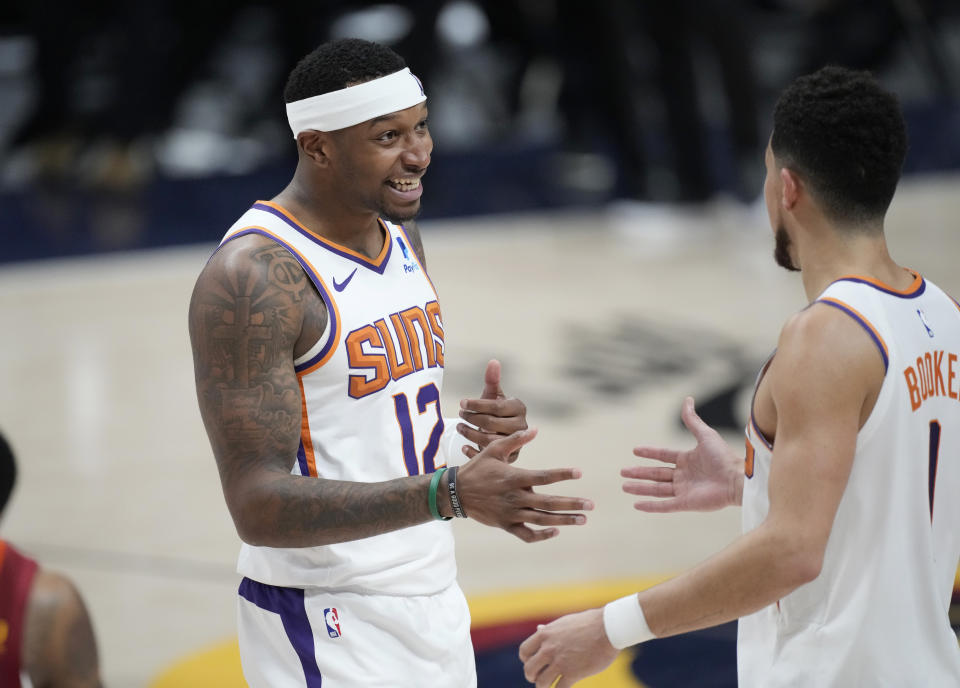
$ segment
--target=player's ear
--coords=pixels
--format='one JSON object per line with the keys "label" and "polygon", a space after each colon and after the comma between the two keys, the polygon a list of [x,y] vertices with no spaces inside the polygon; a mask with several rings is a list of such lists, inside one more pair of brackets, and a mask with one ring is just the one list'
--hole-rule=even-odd
{"label": "player's ear", "polygon": [[326,167],[329,163],[329,157],[328,155],[331,141],[327,133],[314,130],[308,130],[300,133],[297,138],[297,143],[301,154],[306,156],[319,166]]}
{"label": "player's ear", "polygon": [[781,202],[784,208],[791,211],[796,204],[799,197],[801,186],[801,181],[794,171],[786,167],[782,167],[779,173],[781,184]]}

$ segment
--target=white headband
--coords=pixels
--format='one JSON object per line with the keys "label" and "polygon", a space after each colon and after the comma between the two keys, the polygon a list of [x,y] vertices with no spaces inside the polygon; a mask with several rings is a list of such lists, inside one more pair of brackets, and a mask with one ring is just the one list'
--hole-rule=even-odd
{"label": "white headband", "polygon": [[406,68],[400,71],[353,86],[292,102],[286,104],[288,120],[295,139],[301,132],[309,130],[336,131],[384,115],[411,107],[427,100],[420,80]]}

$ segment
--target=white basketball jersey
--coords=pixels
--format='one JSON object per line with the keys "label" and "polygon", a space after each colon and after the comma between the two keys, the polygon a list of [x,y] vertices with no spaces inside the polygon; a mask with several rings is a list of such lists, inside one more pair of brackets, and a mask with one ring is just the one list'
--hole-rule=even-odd
{"label": "white basketball jersey", "polygon": [[[373,260],[313,233],[277,204],[259,201],[232,226],[221,243],[249,234],[261,234],[288,249],[302,266],[326,304],[328,315],[327,329],[313,348],[294,362],[302,394],[301,440],[297,455],[290,457],[291,472],[296,475],[357,482],[377,482],[435,471],[443,453],[437,451],[444,428],[440,402],[444,358],[443,326],[437,295],[402,226],[382,221],[385,236],[382,252]],[[305,548],[277,548],[242,545],[237,572],[254,580],[272,585],[384,594],[416,595],[437,593],[451,585],[457,576],[450,524],[434,521],[355,541]]]}
{"label": "white basketball jersey", "polygon": [[[816,301],[843,311],[863,327],[876,345],[886,365],[886,375],[873,410],[858,435],[853,466],[829,538],[820,575],[774,604],[739,621],[738,668],[740,685],[767,688],[781,686],[851,687],[960,686],[960,649],[947,617],[960,551],[960,305],[918,274],[910,288],[902,292],[865,277],[845,277],[831,284]],[[752,419],[747,428],[746,476],[743,493],[743,531],[755,529],[768,515],[768,477],[773,450]]]}

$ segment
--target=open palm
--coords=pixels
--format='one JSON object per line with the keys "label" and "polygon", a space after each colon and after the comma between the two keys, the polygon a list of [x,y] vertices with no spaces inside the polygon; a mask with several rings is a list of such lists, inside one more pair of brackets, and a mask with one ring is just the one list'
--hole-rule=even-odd
{"label": "open palm", "polygon": [[627,493],[655,499],[642,499],[635,502],[635,508],[642,511],[659,513],[681,511],[710,511],[739,503],[742,484],[742,457],[738,456],[715,430],[711,428],[695,413],[693,397],[687,397],[684,401],[681,414],[682,421],[698,443],[692,450],[684,451],[642,446],[634,448],[633,453],[638,457],[651,459],[670,465],[666,466],[643,465],[621,469],[621,476],[632,479],[624,482],[623,489]]}

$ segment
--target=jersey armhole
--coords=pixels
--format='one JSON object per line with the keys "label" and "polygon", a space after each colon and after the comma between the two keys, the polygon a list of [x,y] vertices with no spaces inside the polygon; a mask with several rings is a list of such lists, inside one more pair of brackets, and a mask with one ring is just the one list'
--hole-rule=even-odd
{"label": "jersey armhole", "polygon": [[817,300],[815,303],[822,303],[833,307],[847,314],[865,330],[876,346],[883,360],[885,374],[889,367],[889,352],[885,342],[877,330],[873,326],[868,319],[851,306],[837,299],[830,297],[826,297]]}
{"label": "jersey armhole", "polygon": [[889,367],[889,351],[884,340],[876,329],[865,316],[848,304],[838,299],[831,297],[824,297],[814,302],[831,306],[844,312],[860,325],[869,336],[874,343],[882,357],[884,365],[884,376],[872,409],[857,434],[857,451],[872,438],[877,429],[881,426],[884,414],[892,400],[890,394],[891,376],[887,375]]}
{"label": "jersey armhole", "polygon": [[297,375],[303,375],[317,369],[329,360],[336,349],[339,338],[341,321],[336,303],[322,278],[310,262],[295,247],[273,232],[260,226],[249,226],[241,229],[223,240],[217,250],[231,240],[251,234],[257,234],[273,241],[288,251],[298,262],[319,293],[327,308],[328,318],[323,334],[307,353],[294,360],[294,369]]}

